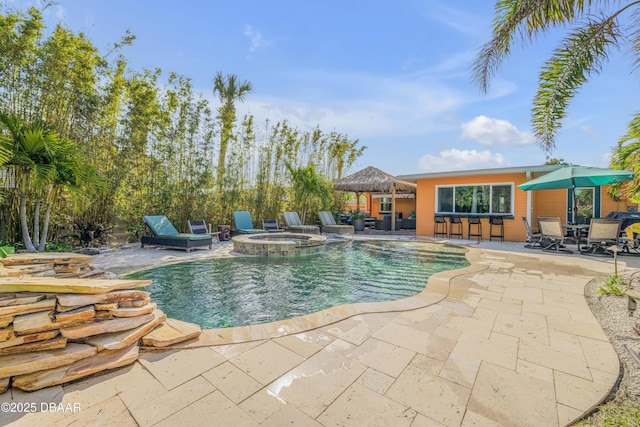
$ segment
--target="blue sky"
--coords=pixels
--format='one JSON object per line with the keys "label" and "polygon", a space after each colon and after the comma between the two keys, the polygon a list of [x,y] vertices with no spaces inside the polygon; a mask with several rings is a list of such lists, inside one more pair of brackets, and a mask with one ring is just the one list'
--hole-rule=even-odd
{"label": "blue sky", "polygon": [[[52,26],[61,19],[70,29],[84,32],[103,53],[129,29],[139,38],[123,51],[133,69],[158,68],[192,77],[195,88],[214,101],[212,80],[217,70],[252,82],[253,89],[237,112],[253,114],[259,122],[285,120],[302,129],[320,128],[345,134],[369,147],[352,170],[371,165],[393,174],[401,174],[543,164],[546,154],[535,145],[530,126],[530,110],[540,67],[560,38],[551,34],[534,45],[516,49],[493,81],[490,92],[484,96],[472,85],[469,69],[479,47],[489,39],[494,2],[471,0],[410,0],[397,2],[268,0],[226,1],[61,0],[46,12],[46,23]],[[602,73],[582,89],[572,103],[552,156],[579,165],[608,166],[608,156],[636,109],[634,101],[638,99],[638,78],[630,74],[633,65],[622,52],[612,56]],[[24,9],[34,1],[9,0],[9,6]]]}

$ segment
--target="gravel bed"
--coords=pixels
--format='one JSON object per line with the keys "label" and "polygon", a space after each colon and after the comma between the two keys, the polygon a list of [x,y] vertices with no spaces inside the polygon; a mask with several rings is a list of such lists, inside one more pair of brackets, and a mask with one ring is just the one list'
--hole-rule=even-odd
{"label": "gravel bed", "polygon": [[585,288],[586,299],[594,315],[599,322],[618,355],[623,369],[623,374],[619,389],[636,402],[640,402],[640,360],[635,359],[630,350],[640,357],[640,278],[637,272],[631,276],[631,272],[621,273],[621,276],[631,280],[630,288],[624,290],[629,294],[635,297],[638,301],[638,307],[633,316],[628,315],[628,296],[603,295],[597,290],[605,284],[603,279],[594,279]]}

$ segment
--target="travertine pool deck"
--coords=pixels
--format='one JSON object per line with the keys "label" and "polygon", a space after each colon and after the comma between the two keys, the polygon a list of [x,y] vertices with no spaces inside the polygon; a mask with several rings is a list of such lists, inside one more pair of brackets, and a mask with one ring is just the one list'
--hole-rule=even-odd
{"label": "travertine pool deck", "polygon": [[[0,403],[34,403],[38,410],[49,403],[62,404],[57,412],[21,413],[0,412],[0,424],[35,426],[62,425],[162,425],[279,426],[283,425],[406,426],[481,426],[504,425],[543,426],[566,425],[594,407],[609,394],[619,375],[619,361],[603,330],[590,311],[583,294],[587,281],[613,273],[611,260],[594,257],[556,256],[533,250],[527,253],[499,251],[473,246],[468,253],[471,267],[434,276],[423,294],[385,307],[395,311],[354,315],[331,324],[315,327],[308,318],[302,326],[290,320],[269,331],[310,329],[296,334],[266,339],[264,327],[206,331],[191,348],[145,353],[133,366],[75,383],[30,393],[12,390],[0,396]],[[353,306],[335,308],[317,318],[320,323],[352,314]],[[230,338],[255,340],[236,344],[210,345]],[[225,243],[216,249],[224,257]],[[625,260],[620,258],[618,268],[623,270]],[[204,251],[195,251],[196,256],[207,256]],[[163,257],[169,252],[155,251]]]}

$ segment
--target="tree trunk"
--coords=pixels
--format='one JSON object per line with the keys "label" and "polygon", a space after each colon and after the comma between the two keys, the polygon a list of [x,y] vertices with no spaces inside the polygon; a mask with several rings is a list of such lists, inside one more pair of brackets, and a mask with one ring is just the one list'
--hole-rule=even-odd
{"label": "tree trunk", "polygon": [[39,197],[36,200],[34,209],[33,228],[33,243],[35,247],[38,247],[40,240],[40,209],[41,201]]}
{"label": "tree trunk", "polygon": [[27,251],[32,252],[36,252],[36,249],[33,244],[30,237],[27,220],[26,205],[27,197],[23,192],[20,196],[20,216],[21,228],[23,236],[23,241],[25,245]]}
{"label": "tree trunk", "polygon": [[46,244],[49,224],[51,207],[51,204],[47,204],[43,223],[42,237],[41,237],[38,249],[39,252],[44,252]]}

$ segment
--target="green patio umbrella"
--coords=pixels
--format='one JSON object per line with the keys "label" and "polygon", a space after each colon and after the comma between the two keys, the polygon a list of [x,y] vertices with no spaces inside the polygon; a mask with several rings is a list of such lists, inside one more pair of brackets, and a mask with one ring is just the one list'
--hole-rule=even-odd
{"label": "green patio umbrella", "polygon": [[572,221],[575,221],[577,210],[575,190],[578,187],[592,187],[624,182],[631,180],[635,176],[632,172],[625,170],[614,170],[614,169],[569,165],[517,186],[519,188],[526,191],[552,189],[572,189],[573,199],[573,216]]}

